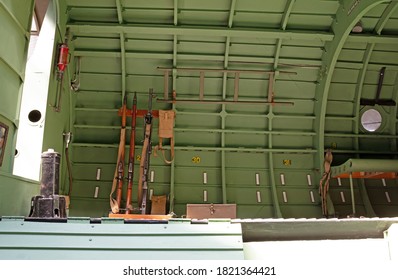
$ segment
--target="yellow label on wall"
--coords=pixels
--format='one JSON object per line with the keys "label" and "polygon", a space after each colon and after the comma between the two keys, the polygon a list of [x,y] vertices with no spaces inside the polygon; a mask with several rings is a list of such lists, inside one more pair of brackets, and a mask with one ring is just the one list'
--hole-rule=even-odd
{"label": "yellow label on wall", "polygon": [[291,164],[291,160],[289,159],[284,159],[283,161],[283,165],[288,166],[292,165]]}
{"label": "yellow label on wall", "polygon": [[196,164],[200,163],[201,159],[200,157],[196,156],[192,158],[192,162],[194,163],[198,163]]}

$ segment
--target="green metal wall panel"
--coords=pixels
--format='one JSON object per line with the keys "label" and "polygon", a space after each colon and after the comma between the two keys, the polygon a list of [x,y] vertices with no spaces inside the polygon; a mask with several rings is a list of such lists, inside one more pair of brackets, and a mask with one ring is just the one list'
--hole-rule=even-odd
{"label": "green metal wall panel", "polygon": [[[0,42],[0,59],[1,83],[3,86],[2,102],[0,104],[0,114],[15,124],[18,117],[21,88],[24,78],[24,72],[27,54],[30,30],[30,20],[32,15],[33,5],[33,1],[24,2],[20,1],[1,0],[0,3],[0,24],[2,27],[0,30],[0,36],[7,39]],[[10,141],[13,142],[14,135],[10,134]]]}
{"label": "green metal wall panel", "polygon": [[39,193],[40,187],[40,183],[34,181],[11,175],[7,173],[0,172],[0,216],[13,215],[19,215],[26,216],[30,213],[31,198]]}
{"label": "green metal wall panel", "polygon": [[0,106],[0,121],[9,127],[7,140],[4,152],[3,163],[0,169],[0,215],[27,215],[29,212],[30,198],[39,192],[39,183],[11,175],[15,149],[15,141],[17,132],[22,85],[23,85],[26,60],[30,33],[30,29],[33,6],[33,1],[22,1],[0,0],[0,36],[2,39],[0,42],[0,83],[2,88]]}

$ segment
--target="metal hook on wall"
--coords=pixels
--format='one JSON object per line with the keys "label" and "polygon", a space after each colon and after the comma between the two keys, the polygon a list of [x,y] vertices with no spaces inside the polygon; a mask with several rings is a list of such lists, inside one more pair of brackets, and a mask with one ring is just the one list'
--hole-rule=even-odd
{"label": "metal hook on wall", "polygon": [[75,72],[73,78],[73,80],[71,80],[71,85],[70,83],[71,89],[71,90],[75,91],[75,92],[79,90],[80,86],[80,82],[81,64],[81,56],[77,57],[77,61],[75,64]]}

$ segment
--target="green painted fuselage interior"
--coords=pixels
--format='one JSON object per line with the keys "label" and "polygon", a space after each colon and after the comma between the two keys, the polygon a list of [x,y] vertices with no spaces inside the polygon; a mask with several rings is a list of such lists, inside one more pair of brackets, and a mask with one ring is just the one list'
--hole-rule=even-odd
{"label": "green painted fuselage interior", "polygon": [[[155,195],[168,195],[168,210],[180,217],[186,215],[186,203],[237,204],[237,217],[242,218],[300,218],[323,217],[318,188],[324,169],[324,150],[332,149],[334,166],[342,164],[351,158],[372,159],[397,159],[398,151],[397,135],[398,117],[397,106],[383,103],[362,105],[361,98],[376,101],[381,68],[386,67],[379,99],[398,102],[398,1],[388,1],[236,0],[170,0],[166,1],[90,0],[59,0],[57,6],[58,26],[55,36],[54,49],[67,37],[70,50],[70,60],[65,81],[60,113],[47,109],[42,150],[53,148],[62,154],[61,191],[66,195],[69,190],[62,133],[68,131],[74,133],[70,151],[73,181],[70,209],[70,216],[100,217],[109,215],[109,199],[117,158],[121,121],[118,111],[126,94],[127,104],[131,108],[134,92],[138,98],[138,110],[148,109],[148,92],[151,87],[156,95],[153,110],[174,110],[176,114],[175,127],[175,158],[171,165],[165,164],[161,156],[151,156],[150,171],[154,171],[149,187]],[[31,6],[12,1],[0,0],[0,36],[14,39],[0,41],[0,83],[2,87],[0,106],[0,121],[9,127],[7,144],[0,172],[0,215],[22,215],[29,211],[29,203],[11,211],[7,204],[16,199],[27,201],[38,189],[38,184],[11,175],[19,122],[27,116],[18,116],[29,38],[26,34],[29,30],[34,1],[28,1]],[[398,217],[398,178],[374,179],[353,179],[356,216]],[[329,209],[333,216],[343,218],[353,214],[349,179],[330,178]],[[369,108],[378,111],[381,117],[373,132],[366,130],[363,115]],[[142,118],[137,118],[136,155],[140,155],[144,131]],[[57,88],[56,70],[52,72],[48,92],[49,100],[55,100]],[[140,161],[136,157],[132,205],[137,206],[137,186]],[[158,145],[158,122],[155,118],[151,145]],[[131,118],[127,118],[126,155],[129,150]],[[165,99],[171,100],[173,90],[176,95],[176,103],[161,102]],[[76,92],[69,85],[74,78],[78,83]],[[126,183],[121,202],[125,205]],[[170,142],[164,141],[167,150]],[[207,190],[207,201],[203,200]]]}

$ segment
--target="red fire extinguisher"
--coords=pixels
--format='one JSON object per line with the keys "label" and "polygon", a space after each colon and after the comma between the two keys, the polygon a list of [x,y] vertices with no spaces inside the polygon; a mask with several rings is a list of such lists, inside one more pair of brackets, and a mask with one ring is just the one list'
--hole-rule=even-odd
{"label": "red fire extinguisher", "polygon": [[59,54],[57,66],[58,66],[58,72],[60,78],[63,74],[67,66],[68,62],[69,49],[66,43],[62,43],[59,47]]}
{"label": "red fire extinguisher", "polygon": [[63,80],[64,72],[68,64],[68,60],[69,50],[68,45],[65,43],[61,43],[63,44],[59,45],[59,50],[57,66],[57,78],[58,82],[57,84],[56,99],[56,103],[54,107],[53,105],[55,112],[60,112],[61,108],[61,98],[62,94]]}

